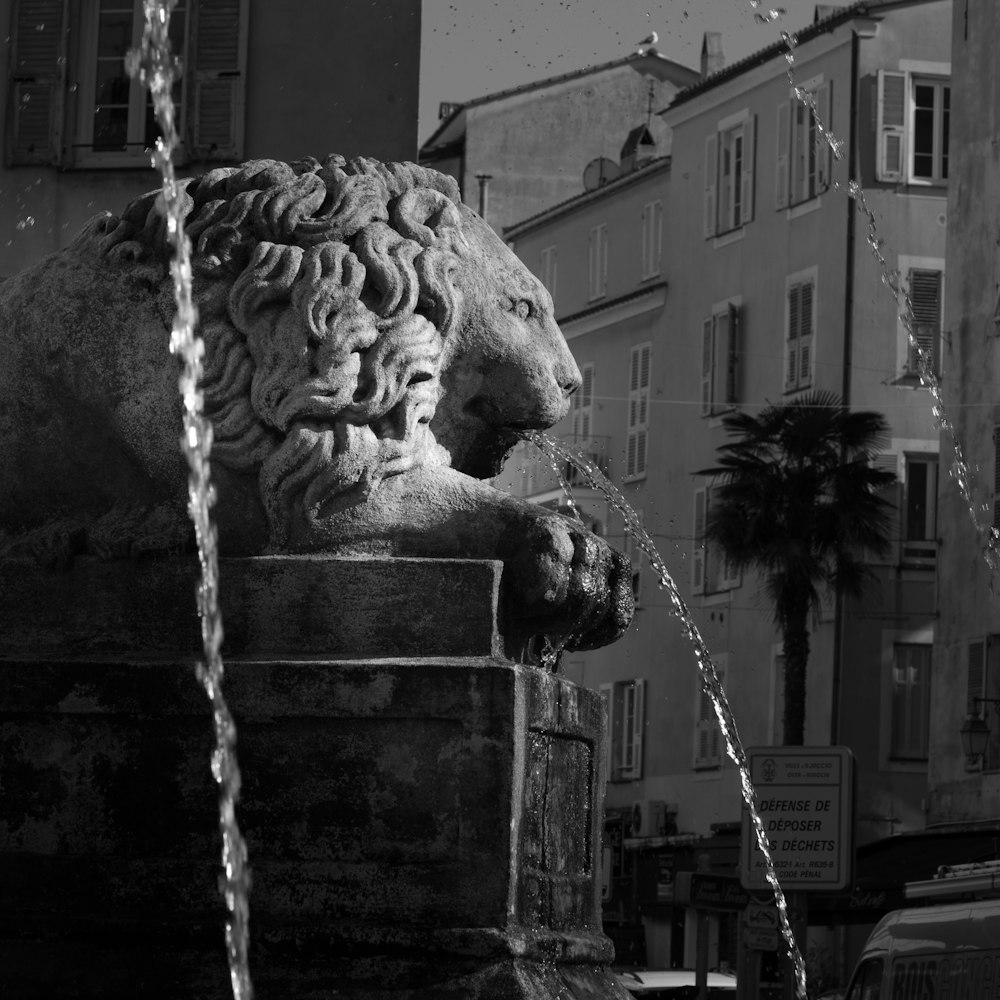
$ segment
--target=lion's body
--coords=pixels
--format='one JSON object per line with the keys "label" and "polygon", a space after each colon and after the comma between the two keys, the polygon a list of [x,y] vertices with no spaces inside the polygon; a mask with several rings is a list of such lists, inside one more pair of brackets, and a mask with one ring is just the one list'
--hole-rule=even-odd
{"label": "lion's body", "polygon": [[[477,216],[461,205],[452,179],[419,167],[331,158],[292,165],[263,160],[189,182],[187,224],[194,248],[195,295],[205,347],[204,400],[214,428],[213,477],[220,497],[215,509],[223,552],[314,550],[495,557],[539,521],[540,512],[469,477],[492,476],[521,432],[550,425],[563,414],[580,375],[552,318],[549,295]],[[0,525],[9,540],[62,537],[72,548],[112,556],[173,548],[186,534],[186,466],[180,450],[179,362],[167,352],[175,300],[163,220],[152,194],[129,205],[120,217],[97,217],[70,247],[0,285]]]}

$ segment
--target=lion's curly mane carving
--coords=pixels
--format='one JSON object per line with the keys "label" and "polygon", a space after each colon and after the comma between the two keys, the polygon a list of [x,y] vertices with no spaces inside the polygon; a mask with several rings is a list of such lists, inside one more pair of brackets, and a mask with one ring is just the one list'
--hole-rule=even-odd
{"label": "lion's curly mane carving", "polygon": [[[292,509],[332,493],[371,488],[372,480],[405,471],[418,461],[440,461],[427,429],[440,393],[440,360],[455,308],[453,274],[460,264],[463,241],[457,184],[448,176],[410,164],[387,164],[367,159],[346,160],[337,155],[292,164],[257,160],[236,168],[220,168],[186,184],[186,231],[193,245],[202,338],[206,344],[204,406],[214,428],[213,458],[235,469],[261,468],[261,477],[273,542],[280,545]],[[101,220],[100,251],[113,260],[166,261],[165,219],[154,192],[130,204],[120,217]]]}
{"label": "lion's curly mane carving", "polygon": [[[504,562],[505,607],[524,633],[572,634],[575,646],[602,644],[620,633],[632,614],[630,574],[623,560],[580,525],[480,482],[497,473],[511,447],[530,429],[549,427],[564,415],[580,374],[554,319],[550,296],[491,229],[464,204],[452,178],[420,166],[334,156],[289,164],[263,159],[183,181],[185,230],[192,243],[193,291],[205,353],[201,393],[213,430],[212,459],[220,549],[232,555],[298,551],[498,559]],[[106,558],[162,553],[190,543],[175,370],[166,351],[174,304],[173,262],[159,192],[132,201],[119,216],[104,214],[91,221],[72,245],[0,284],[0,345],[8,363],[0,368],[0,555],[32,548]]]}

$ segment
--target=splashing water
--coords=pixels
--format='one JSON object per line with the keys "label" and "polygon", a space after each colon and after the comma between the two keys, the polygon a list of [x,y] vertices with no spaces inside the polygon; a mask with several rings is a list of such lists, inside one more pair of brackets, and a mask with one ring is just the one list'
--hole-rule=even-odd
{"label": "splashing water", "polygon": [[250,881],[246,845],[234,815],[242,780],[235,753],[236,728],[222,691],[223,667],[220,651],[223,633],[218,597],[218,560],[215,529],[210,513],[216,496],[210,480],[211,423],[203,416],[203,398],[199,387],[205,343],[196,334],[197,310],[193,300],[190,243],[184,232],[183,186],[177,183],[171,155],[178,142],[171,89],[181,70],[172,53],[168,35],[170,11],[177,0],[144,0],[145,26],[140,48],[129,52],[126,62],[130,74],[139,78],[150,90],[157,119],[163,132],[152,154],[152,163],[162,176],[161,206],[166,215],[168,238],[175,255],[171,265],[177,309],[170,340],[170,351],[183,359],[183,370],[178,383],[183,402],[183,432],[181,446],[189,465],[189,511],[196,533],[201,569],[197,600],[201,620],[204,662],[198,664],[197,675],[212,705],[215,740],[210,769],[219,787],[219,824],[223,842],[220,886],[229,914],[226,930],[226,945],[234,1000],[252,1000],[253,992],[248,963],[248,897]]}
{"label": "splashing water", "polygon": [[[627,531],[645,554],[674,607],[675,615],[681,620],[686,637],[693,644],[704,690],[710,697],[724,737],[728,754],[738,769],[742,795],[747,805],[758,846],[765,860],[766,878],[772,889],[779,914],[782,936],[793,962],[798,996],[804,999],[806,995],[805,964],[790,924],[786,898],[777,877],[767,835],[759,812],[756,793],[752,783],[747,759],[728,700],[706,643],[696,625],[684,600],[651,538],[642,525],[638,516],[622,494],[592,462],[573,447],[540,432],[534,432],[527,438],[556,466],[567,461],[577,468],[589,486],[599,491],[622,517]],[[557,467],[564,491],[570,488]]]}

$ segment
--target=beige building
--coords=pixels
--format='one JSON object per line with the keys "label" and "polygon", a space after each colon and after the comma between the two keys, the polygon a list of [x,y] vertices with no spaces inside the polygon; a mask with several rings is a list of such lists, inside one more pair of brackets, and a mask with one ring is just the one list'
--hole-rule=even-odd
{"label": "beige building", "polygon": [[[416,154],[421,6],[419,0],[379,0],[360,6],[314,3],[277,4],[264,0],[179,0],[171,19],[172,40],[187,69],[175,92],[183,145],[176,158],[181,173],[257,158],[295,159],[336,153],[411,160]],[[8,94],[3,106],[4,156],[0,176],[0,277],[66,245],[89,217],[104,209],[118,210],[130,199],[159,185],[146,151],[158,133],[151,120],[144,89],[124,72],[124,53],[141,39],[143,17],[141,0],[0,0],[0,21],[9,37],[0,57]],[[371,52],[379,52],[378,72],[372,72]]]}
{"label": "beige building", "polygon": [[[947,0],[859,4],[830,12],[798,34],[791,83],[781,42],[684,89],[660,115],[672,135],[671,156],[506,229],[520,257],[555,291],[556,311],[585,378],[573,411],[555,433],[574,437],[607,468],[652,535],[717,663],[746,746],[781,744],[781,644],[756,575],[733,576],[702,538],[712,485],[694,473],[714,463],[726,413],[794,399],[807,389],[833,390],[855,408],[881,411],[892,427],[879,463],[898,474],[892,555],[871,567],[876,578],[864,602],[828,600],[813,623],[807,689],[806,744],[849,746],[858,773],[854,833],[858,859],[854,884],[842,894],[811,894],[810,911],[817,947],[847,964],[875,918],[902,898],[902,881],[934,874],[930,854],[912,856],[905,835],[925,830],[932,668],[936,614],[938,435],[929,394],[920,388],[915,352],[869,245],[867,217],[846,193],[855,184],[874,216],[888,272],[898,272],[915,305],[917,336],[939,369],[953,364],[941,323],[944,290],[951,5]],[[674,905],[673,877],[705,857],[716,874],[738,872],[741,797],[709,703],[703,695],[694,653],[667,595],[623,533],[622,523],[592,492],[576,489],[578,504],[614,541],[633,551],[639,607],[635,628],[611,650],[565,655],[563,670],[608,695],[612,741],[607,801],[610,862],[605,926],[621,946],[640,936],[651,968],[694,963],[694,911]],[[514,487],[558,505],[556,477],[525,453],[511,467]],[[740,955],[738,914],[713,916],[709,964],[737,964]],[[835,155],[794,88],[814,104],[840,155]],[[759,955],[749,973],[766,981],[773,963]]]}
{"label": "beige building", "polygon": [[442,122],[420,149],[420,162],[450,174],[458,180],[465,202],[478,210],[498,231],[585,190],[585,182],[596,186],[618,176],[620,151],[633,127],[646,124],[650,133],[645,155],[664,155],[669,152],[669,130],[653,112],[665,106],[679,90],[699,79],[699,72],[672,61],[650,48],[610,62],[550,78],[459,104],[442,106]]}

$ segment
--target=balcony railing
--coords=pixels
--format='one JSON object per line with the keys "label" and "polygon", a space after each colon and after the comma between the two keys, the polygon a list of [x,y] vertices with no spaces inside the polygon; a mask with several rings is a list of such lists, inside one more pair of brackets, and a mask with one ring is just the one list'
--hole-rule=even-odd
{"label": "balcony railing", "polygon": [[[559,462],[554,466],[552,461],[532,446],[520,445],[515,453],[519,481],[515,479],[515,489],[523,496],[532,496],[561,489],[560,474],[570,486],[586,488],[586,478],[569,462]],[[559,440],[580,453],[606,475],[608,471],[608,452],[610,438],[602,436],[562,435]]]}

